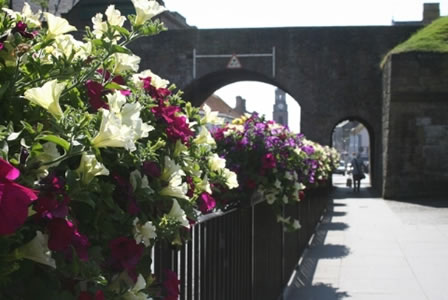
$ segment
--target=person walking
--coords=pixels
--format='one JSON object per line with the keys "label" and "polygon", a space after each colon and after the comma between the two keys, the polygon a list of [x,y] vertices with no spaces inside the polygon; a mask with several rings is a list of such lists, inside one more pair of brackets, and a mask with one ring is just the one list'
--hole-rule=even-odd
{"label": "person walking", "polygon": [[361,180],[365,178],[365,176],[363,170],[363,164],[360,158],[360,156],[355,153],[353,153],[353,158],[351,162],[352,166],[353,186],[353,188],[355,192],[359,192],[360,190],[360,184]]}

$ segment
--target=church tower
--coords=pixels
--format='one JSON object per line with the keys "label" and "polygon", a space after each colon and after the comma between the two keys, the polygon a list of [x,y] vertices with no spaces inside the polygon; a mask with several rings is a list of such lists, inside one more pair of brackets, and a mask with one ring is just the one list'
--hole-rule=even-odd
{"label": "church tower", "polygon": [[288,126],[288,111],[286,101],[286,93],[282,90],[278,88],[276,88],[275,93],[275,102],[273,108],[273,120],[276,122],[285,126]]}

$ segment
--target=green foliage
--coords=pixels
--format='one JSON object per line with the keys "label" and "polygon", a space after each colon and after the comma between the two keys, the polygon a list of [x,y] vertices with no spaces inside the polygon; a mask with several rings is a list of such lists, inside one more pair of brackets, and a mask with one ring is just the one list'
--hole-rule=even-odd
{"label": "green foliage", "polygon": [[388,53],[383,59],[381,63],[382,68],[390,55],[399,53],[408,52],[436,52],[443,53],[448,52],[448,17],[441,17],[425,27],[421,29],[414,34],[406,41],[398,45],[388,52]]}

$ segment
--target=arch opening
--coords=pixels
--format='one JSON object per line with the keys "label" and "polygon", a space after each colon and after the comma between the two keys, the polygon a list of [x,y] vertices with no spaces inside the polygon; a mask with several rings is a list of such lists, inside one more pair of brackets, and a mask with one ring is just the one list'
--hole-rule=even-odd
{"label": "arch opening", "polygon": [[184,88],[185,99],[186,99],[196,106],[200,106],[207,102],[212,110],[219,111],[224,115],[225,120],[229,121],[246,113],[250,114],[256,112],[261,115],[264,115],[267,120],[273,120],[289,127],[291,131],[299,133],[300,129],[301,111],[299,102],[290,95],[286,89],[279,84],[272,78],[262,74],[242,69],[227,69],[208,74],[196,80]]}
{"label": "arch opening", "polygon": [[[372,183],[373,175],[373,149],[373,135],[367,123],[357,118],[347,118],[340,121],[334,126],[331,137],[331,146],[333,147],[340,153],[341,157],[338,168],[334,172],[332,178],[333,185],[338,187],[353,188],[353,172],[355,162],[352,159],[357,158],[360,162],[360,166],[366,177],[361,181],[361,188],[366,187],[371,187]],[[348,184],[351,178],[352,184]]]}

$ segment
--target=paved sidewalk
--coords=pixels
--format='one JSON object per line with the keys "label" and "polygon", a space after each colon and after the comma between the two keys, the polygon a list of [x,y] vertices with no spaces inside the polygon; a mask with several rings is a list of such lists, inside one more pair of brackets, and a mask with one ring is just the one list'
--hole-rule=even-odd
{"label": "paved sidewalk", "polygon": [[295,273],[291,278],[289,285],[284,292],[283,300],[332,300],[343,299],[366,300],[448,300],[448,199],[428,201],[423,204],[392,201],[374,197],[368,188],[364,188],[358,195],[344,187],[337,187],[333,195],[333,199],[323,220],[319,226]]}

